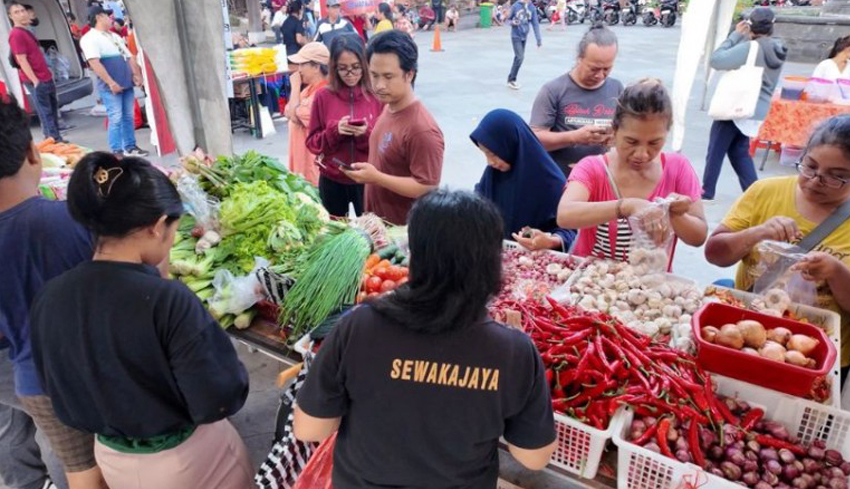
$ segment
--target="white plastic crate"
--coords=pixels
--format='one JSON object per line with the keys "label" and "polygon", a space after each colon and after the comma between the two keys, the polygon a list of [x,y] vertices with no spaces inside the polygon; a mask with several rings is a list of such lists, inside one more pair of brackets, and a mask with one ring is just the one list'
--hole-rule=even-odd
{"label": "white plastic crate", "polygon": [[[789,310],[796,319],[804,320],[808,323],[823,329],[833,343],[838,353],[835,364],[832,369],[830,376],[832,381],[830,398],[822,404],[838,408],[841,406],[840,358],[841,346],[840,334],[841,324],[841,317],[836,312],[794,303],[789,306]],[[710,286],[705,290],[715,289],[719,291],[727,292],[735,298],[741,300],[748,308],[753,300],[760,298],[757,294],[744,291],[717,286]],[[714,296],[707,296],[708,301]]]}
{"label": "white plastic crate", "polygon": [[[823,440],[829,448],[838,450],[846,458],[850,457],[850,412],[844,411],[735,380],[719,376],[712,376],[720,394],[734,397],[765,409],[765,418],[785,425],[791,435],[799,438],[801,443],[808,444],[815,440]],[[741,485],[707,473],[694,464],[679,462],[636,445],[626,440],[633,417],[633,410],[627,409],[620,413],[613,435],[613,440],[618,449],[618,466],[617,489],[678,489],[686,477],[695,485],[715,489],[740,489]]]}
{"label": "white plastic crate", "polygon": [[611,419],[606,430],[599,430],[567,416],[558,413],[554,415],[557,438],[557,446],[549,464],[584,478],[591,479],[595,477],[604,451],[615,430],[620,424],[620,419],[623,415],[623,409],[619,409]]}

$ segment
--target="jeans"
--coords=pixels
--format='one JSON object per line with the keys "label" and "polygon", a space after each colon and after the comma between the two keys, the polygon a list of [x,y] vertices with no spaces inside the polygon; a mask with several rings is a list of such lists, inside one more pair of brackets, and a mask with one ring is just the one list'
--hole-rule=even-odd
{"label": "jeans", "polygon": [[55,83],[52,80],[47,82],[41,82],[35,87],[26,83],[27,90],[31,93],[36,112],[39,118],[43,133],[45,138],[61,139],[61,135],[58,128],[58,121],[59,117],[58,108],[58,101]]}
{"label": "jeans", "polygon": [[36,427],[32,418],[24,412],[15,394],[14,378],[12,364],[0,349],[0,486],[15,489],[41,489],[48,476],[47,468],[41,457],[41,450],[35,438]]}
{"label": "jeans", "polygon": [[280,27],[272,27],[275,37],[275,43],[278,44],[283,44],[283,36],[282,31]]}
{"label": "jeans", "polygon": [[508,82],[514,82],[517,78],[519,70],[524,60],[525,49],[526,45],[526,40],[517,38],[512,38],[512,43],[514,54],[514,58],[511,70],[508,78]]}
{"label": "jeans", "polygon": [[731,164],[738,177],[741,188],[745,192],[758,178],[754,163],[749,153],[750,139],[740,131],[733,121],[714,121],[710,130],[710,136],[706,159],[706,164],[703,179],[703,198],[714,199],[717,184],[725,157],[728,156]]}
{"label": "jeans", "polygon": [[432,9],[434,10],[435,16],[435,21],[438,25],[443,23],[445,18],[444,13],[444,7],[442,4],[437,6],[432,5]]}
{"label": "jeans", "polygon": [[135,121],[134,114],[134,103],[135,99],[133,89],[127,89],[118,94],[114,94],[111,90],[101,88],[99,92],[107,113],[108,119],[108,143],[112,152],[122,152],[136,147],[135,131],[134,126]]}
{"label": "jeans", "polygon": [[320,176],[319,181],[319,191],[321,200],[323,205],[330,215],[338,217],[348,216],[350,202],[354,207],[355,215],[360,216],[363,212],[364,184],[343,184],[335,181],[324,176]]}

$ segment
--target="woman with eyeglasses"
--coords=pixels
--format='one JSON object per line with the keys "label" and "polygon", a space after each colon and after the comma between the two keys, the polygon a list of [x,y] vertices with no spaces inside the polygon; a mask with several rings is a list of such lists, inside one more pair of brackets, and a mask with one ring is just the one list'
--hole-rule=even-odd
{"label": "woman with eyeglasses", "polygon": [[338,35],[331,44],[329,67],[329,84],[326,89],[317,93],[312,108],[309,129],[306,144],[309,151],[316,155],[320,174],[318,184],[322,203],[331,215],[339,217],[348,215],[349,206],[353,205],[355,213],[359,216],[363,210],[364,185],[356,183],[339,170],[356,162],[367,161],[369,150],[369,138],[376,122],[383,109],[383,105],[373,93],[369,76],[365,72],[368,67],[363,43],[357,35]]}
{"label": "woman with eyeglasses", "polygon": [[[705,253],[708,261],[717,266],[728,267],[740,261],[735,284],[737,289],[748,290],[753,286],[752,270],[760,262],[755,247],[760,241],[769,240],[797,243],[814,229],[850,198],[850,115],[840,115],[823,122],[810,137],[803,157],[797,165],[799,175],[760,180],[751,186],[737,201],[707,242]],[[830,309],[840,313],[842,318],[841,343],[842,378],[846,377],[850,361],[850,329],[847,324],[850,315],[850,220],[846,220],[818,244],[797,267],[804,278],[817,284],[818,307]]]}

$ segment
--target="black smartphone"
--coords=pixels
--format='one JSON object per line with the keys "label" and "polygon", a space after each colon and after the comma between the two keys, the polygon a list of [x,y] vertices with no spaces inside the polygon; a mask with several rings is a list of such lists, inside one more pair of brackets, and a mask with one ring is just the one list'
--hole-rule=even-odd
{"label": "black smartphone", "polygon": [[343,162],[337,158],[335,156],[331,161],[338,166],[348,171],[355,171],[355,168],[348,164]]}

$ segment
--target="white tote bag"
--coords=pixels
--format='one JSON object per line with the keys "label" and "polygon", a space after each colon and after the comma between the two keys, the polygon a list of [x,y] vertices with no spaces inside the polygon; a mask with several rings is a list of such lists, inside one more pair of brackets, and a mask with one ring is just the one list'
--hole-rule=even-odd
{"label": "white tote bag", "polygon": [[734,120],[749,119],[754,115],[760,94],[764,67],[755,67],[755,63],[759,49],[758,41],[751,41],[748,57],[746,63],[738,69],[725,72],[719,81],[709,108],[709,116],[716,120]]}

